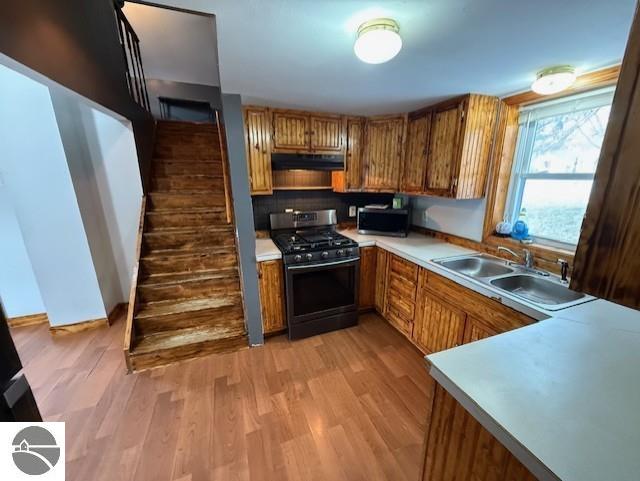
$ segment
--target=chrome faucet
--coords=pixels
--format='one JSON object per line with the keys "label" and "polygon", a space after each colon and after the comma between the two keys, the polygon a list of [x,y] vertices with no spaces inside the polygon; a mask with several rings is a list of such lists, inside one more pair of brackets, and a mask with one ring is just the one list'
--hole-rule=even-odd
{"label": "chrome faucet", "polygon": [[517,259],[522,259],[522,264],[515,264],[517,265],[531,271],[535,272],[544,276],[548,276],[550,274],[548,272],[540,271],[533,267],[533,255],[529,249],[522,249],[522,255],[518,254],[507,247],[498,246],[498,251],[502,251],[507,252]]}

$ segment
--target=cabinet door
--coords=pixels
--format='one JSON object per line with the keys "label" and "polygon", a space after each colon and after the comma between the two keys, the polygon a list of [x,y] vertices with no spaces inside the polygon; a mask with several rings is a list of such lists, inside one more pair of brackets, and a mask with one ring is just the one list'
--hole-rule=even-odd
{"label": "cabinet door", "polygon": [[378,119],[372,119],[367,122],[366,131],[366,143],[364,160],[365,172],[365,190],[394,192],[398,191],[402,160],[405,124],[405,116],[395,116],[390,118]]}
{"label": "cabinet door", "polygon": [[463,339],[463,343],[468,343],[493,336],[499,334],[496,330],[479,320],[471,316],[467,316]]}
{"label": "cabinet door", "polygon": [[347,120],[347,139],[345,163],[345,187],[347,191],[358,190],[362,188],[362,161],[364,138],[364,119],[358,118],[351,118]]}
{"label": "cabinet door", "polygon": [[375,247],[364,247],[360,249],[360,276],[359,299],[359,305],[361,309],[369,309],[374,307],[375,296],[376,276],[377,253]]}
{"label": "cabinet door", "polygon": [[312,115],[310,118],[310,143],[312,151],[317,152],[339,153],[343,151],[344,143],[344,125],[343,118],[339,116],[318,116]]}
{"label": "cabinet door", "polygon": [[375,294],[375,308],[379,313],[383,315],[385,314],[386,306],[387,271],[389,254],[384,250],[376,247],[376,254],[377,258],[376,263]]}
{"label": "cabinet door", "polygon": [[300,112],[280,111],[273,111],[273,132],[274,136],[273,145],[274,150],[307,152],[310,150],[309,137],[309,118],[308,114]]}
{"label": "cabinet door", "polygon": [[282,261],[280,260],[258,262],[258,272],[260,292],[261,307],[263,331],[266,334],[283,330],[287,327],[284,299],[284,275]]}
{"label": "cabinet door", "polygon": [[422,288],[419,293],[419,303],[414,332],[414,340],[426,351],[432,353],[451,348],[462,344],[465,326],[466,314],[462,311],[440,299],[430,291]]}
{"label": "cabinet door", "polygon": [[449,197],[453,196],[455,187],[454,179],[459,157],[459,137],[462,118],[462,103],[440,110],[434,111],[433,116],[426,174],[425,190],[427,194]]}
{"label": "cabinet door", "polygon": [[640,17],[638,11],[634,19],[617,86],[609,122],[603,143],[590,197],[575,256],[575,261],[570,287],[576,291],[590,294],[635,309],[640,309],[640,214],[640,192],[640,163],[637,155],[640,150],[640,95]]}
{"label": "cabinet door", "polygon": [[245,110],[245,137],[250,185],[250,190],[252,195],[257,194],[267,195],[272,193],[271,147],[271,141],[269,117],[268,110],[249,108]]}
{"label": "cabinet door", "polygon": [[406,147],[401,190],[408,193],[421,193],[424,189],[427,159],[429,135],[431,126],[431,116],[430,112],[425,112],[416,117],[410,118],[408,122]]}

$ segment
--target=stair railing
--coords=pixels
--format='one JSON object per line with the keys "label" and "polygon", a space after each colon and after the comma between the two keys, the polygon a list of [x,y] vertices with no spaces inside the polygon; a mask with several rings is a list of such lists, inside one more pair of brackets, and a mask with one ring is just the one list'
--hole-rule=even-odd
{"label": "stair railing", "polygon": [[231,192],[231,188],[229,175],[230,175],[226,152],[226,143],[223,134],[223,126],[221,122],[219,111],[215,108],[215,120],[217,127],[220,149],[223,173],[223,177],[225,197],[226,217],[228,224],[231,224],[233,219],[233,204]]}
{"label": "stair railing", "polygon": [[119,37],[123,53],[126,69],[126,78],[129,91],[133,99],[142,107],[146,110],[150,112],[150,104],[140,50],[140,42],[138,37],[130,23],[122,11],[119,2],[116,0],[114,6]]}

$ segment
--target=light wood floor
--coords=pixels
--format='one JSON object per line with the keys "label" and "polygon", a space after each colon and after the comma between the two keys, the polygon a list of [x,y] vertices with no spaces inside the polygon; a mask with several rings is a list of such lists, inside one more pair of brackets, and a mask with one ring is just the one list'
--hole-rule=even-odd
{"label": "light wood floor", "polygon": [[146,480],[160,481],[239,480],[417,480],[431,384],[420,353],[376,314],[361,316],[360,326],[291,343],[283,336],[269,339],[265,346],[209,357],[138,374],[126,375],[122,351],[123,319],[111,327],[53,339],[44,325],[11,330],[44,419],[66,422],[67,480],[89,481]]}

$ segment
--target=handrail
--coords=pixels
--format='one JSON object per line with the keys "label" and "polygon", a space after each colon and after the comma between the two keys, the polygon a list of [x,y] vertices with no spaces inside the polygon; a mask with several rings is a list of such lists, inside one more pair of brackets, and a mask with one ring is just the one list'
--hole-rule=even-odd
{"label": "handrail", "polygon": [[220,118],[219,112],[216,108],[215,113],[215,117],[218,133],[218,141],[219,141],[221,157],[223,173],[223,178],[225,194],[225,202],[227,223],[231,225],[233,215],[232,204],[231,187],[229,183],[229,176],[225,144],[223,141],[222,130],[222,125]]}
{"label": "handrail", "polygon": [[146,196],[142,196],[139,224],[136,245],[135,263],[133,267],[132,276],[126,322],[124,342],[124,351],[127,368],[130,373],[132,370],[129,358],[129,354],[131,350],[131,342],[135,334],[133,323],[133,318],[135,314],[136,306],[136,297],[139,274],[139,268],[143,234],[144,223],[146,210]]}
{"label": "handrail", "polygon": [[114,6],[119,37],[126,69],[125,74],[129,91],[132,97],[137,103],[148,111],[150,111],[150,105],[149,98],[141,55],[140,46],[140,41],[132,26],[122,11],[117,2],[114,2]]}

